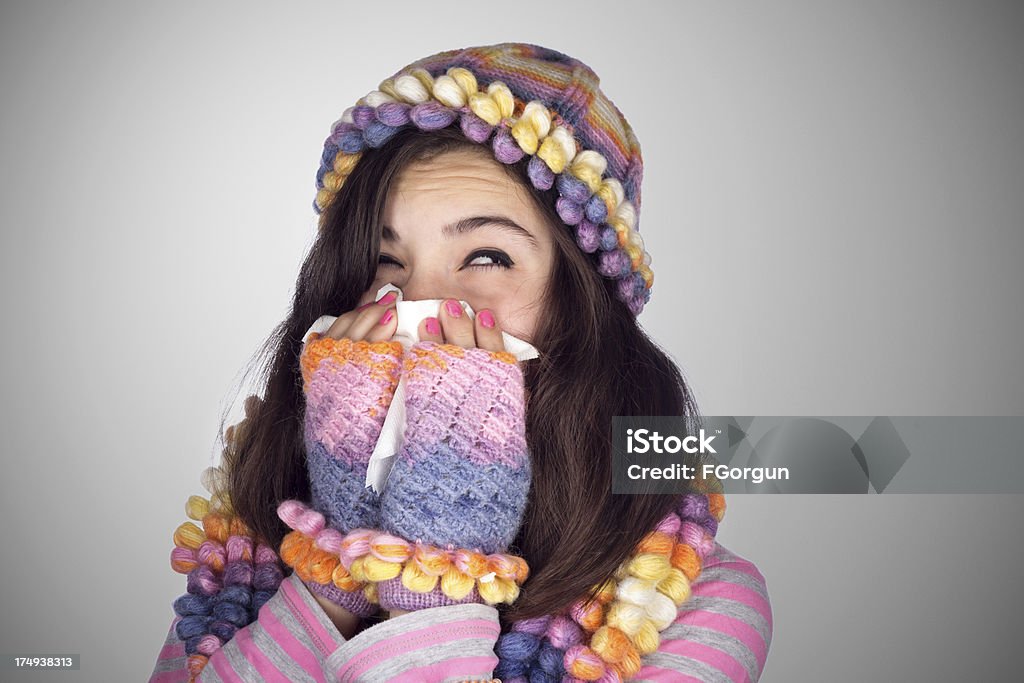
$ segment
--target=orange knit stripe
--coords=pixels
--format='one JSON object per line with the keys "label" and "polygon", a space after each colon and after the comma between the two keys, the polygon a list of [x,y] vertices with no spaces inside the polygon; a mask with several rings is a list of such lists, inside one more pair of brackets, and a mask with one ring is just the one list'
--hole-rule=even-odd
{"label": "orange knit stripe", "polygon": [[723,518],[725,513],[726,507],[725,496],[721,493],[708,493],[709,510],[716,520],[720,522]]}
{"label": "orange knit stripe", "polygon": [[671,564],[685,574],[690,581],[695,581],[698,577],[701,571],[701,563],[700,558],[692,547],[684,543],[679,543],[673,550],[671,558]]}

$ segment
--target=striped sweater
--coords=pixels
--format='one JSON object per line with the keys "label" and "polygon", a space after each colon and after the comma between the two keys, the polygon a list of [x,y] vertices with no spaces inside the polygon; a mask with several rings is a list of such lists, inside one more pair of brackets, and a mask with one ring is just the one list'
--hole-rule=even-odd
{"label": "striped sweater", "polygon": [[[282,582],[276,594],[260,609],[257,620],[241,630],[212,656],[197,681],[266,681],[367,682],[490,681],[498,660],[494,648],[500,632],[497,609],[481,603],[421,609],[366,628],[346,641],[298,578],[293,574]],[[675,622],[661,634],[659,650],[641,658],[643,666],[634,681],[691,683],[700,682],[753,682],[761,678],[772,636],[772,612],[764,578],[753,564],[716,543],[698,579],[691,585],[692,595],[680,608]],[[150,683],[177,683],[189,680],[184,647],[172,624],[151,676]]]}

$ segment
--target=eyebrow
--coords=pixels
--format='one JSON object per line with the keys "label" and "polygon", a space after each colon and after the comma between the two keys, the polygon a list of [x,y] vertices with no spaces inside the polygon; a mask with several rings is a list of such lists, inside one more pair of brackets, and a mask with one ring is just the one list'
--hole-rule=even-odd
{"label": "eyebrow", "polygon": [[[446,225],[441,232],[449,239],[457,235],[467,234],[486,225],[494,226],[516,237],[526,239],[535,251],[539,246],[535,237],[528,231],[509,217],[498,215],[478,216],[465,217],[453,223]],[[382,239],[397,243],[401,241],[398,235],[390,225],[384,225],[382,229]]]}

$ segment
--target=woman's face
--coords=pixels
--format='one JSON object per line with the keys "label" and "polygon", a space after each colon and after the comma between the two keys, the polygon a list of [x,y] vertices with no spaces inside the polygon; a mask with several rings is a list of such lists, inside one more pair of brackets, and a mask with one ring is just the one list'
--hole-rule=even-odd
{"label": "woman's face", "polygon": [[383,233],[377,275],[372,287],[359,302],[372,301],[377,290],[389,281],[401,289],[405,300],[453,298],[467,301],[476,313],[489,308],[499,328],[521,339],[532,341],[540,312],[540,299],[551,272],[555,248],[546,216],[536,208],[525,190],[508,175],[497,160],[465,150],[456,150],[407,166],[393,185],[385,204]]}

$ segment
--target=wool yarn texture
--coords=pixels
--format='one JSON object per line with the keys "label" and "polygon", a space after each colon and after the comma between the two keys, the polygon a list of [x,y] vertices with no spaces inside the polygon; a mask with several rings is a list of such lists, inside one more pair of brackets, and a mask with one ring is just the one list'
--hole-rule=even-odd
{"label": "wool yarn texture", "polygon": [[183,641],[191,681],[203,670],[210,656],[234,636],[237,630],[255,621],[260,608],[273,596],[284,577],[284,568],[274,550],[258,539],[234,513],[226,492],[226,473],[219,468],[210,468],[203,473],[202,481],[210,494],[209,498],[197,495],[191,496],[186,503],[186,515],[192,520],[179,525],[173,536],[175,546],[171,553],[171,568],[187,576],[187,592],[172,603],[177,618],[175,633]]}
{"label": "wool yarn texture", "polygon": [[[324,502],[315,495],[310,507],[299,501],[286,501],[278,507],[279,516],[293,531],[282,546],[281,557],[306,581],[328,581],[341,591],[358,593],[388,609],[414,609],[473,601],[491,604],[513,602],[529,572],[524,560],[505,552],[520,526],[532,477],[526,444],[524,383],[521,368],[513,354],[421,340],[409,346],[402,361],[402,376],[407,385],[405,404],[407,420],[404,438],[379,501],[379,524],[344,528],[335,521],[352,492],[334,489],[342,498]],[[367,415],[334,414],[340,431],[350,419],[366,453],[380,428],[359,431]],[[329,476],[346,475],[354,478],[343,486],[358,488],[362,482],[360,471],[328,469]],[[335,385],[337,401],[344,401],[348,391],[363,396],[364,386]],[[375,386],[373,372],[345,375],[351,381]],[[310,374],[336,372],[327,357]],[[379,413],[380,404],[355,404],[357,411]],[[395,381],[391,363],[378,375],[389,383]],[[314,332],[308,346],[316,349],[323,340]],[[321,473],[310,458],[311,482]],[[303,358],[317,358],[316,351],[303,352]],[[362,488],[357,495],[369,495],[370,490]]]}
{"label": "wool yarn texture", "polygon": [[[525,430],[525,394],[522,370],[513,354],[423,340],[412,345],[404,358],[407,422],[404,440],[381,497],[381,526],[391,534],[440,547],[468,550],[467,560],[477,554],[501,559],[521,525],[531,481],[531,470]],[[379,587],[381,605],[389,609],[415,609],[464,601],[474,589],[484,602],[512,602],[518,594],[518,583],[486,571],[477,581],[459,580],[466,573],[457,571],[430,591],[429,601],[419,589],[432,583],[416,584],[414,576],[396,577]],[[526,562],[511,556],[512,570],[523,581],[527,575]]]}
{"label": "wool yarn texture", "polygon": [[[365,485],[379,494],[383,489],[404,437],[407,422],[405,380],[400,377],[391,397],[391,401],[372,452],[366,465]],[[403,291],[392,283],[387,283],[378,289],[374,296],[377,301],[387,293],[394,292],[397,298],[394,303],[397,326],[392,340],[400,343],[406,350],[420,340],[418,331],[420,323],[428,316],[437,316],[443,300],[405,300]],[[506,332],[502,332],[503,348],[521,361],[539,357],[539,351],[529,343]],[[304,343],[310,341],[314,332],[321,336],[328,331],[338,317],[325,315],[317,319],[303,336]],[[469,302],[459,301],[468,318],[475,318],[475,313]]]}
{"label": "wool yarn texture", "polygon": [[[640,669],[642,656],[658,650],[660,632],[670,625],[690,595],[690,584],[699,578],[705,557],[713,551],[717,530],[726,510],[724,496],[718,492],[681,495],[679,505],[648,534],[605,584],[594,587],[594,600],[583,596],[562,612],[517,622],[499,638],[495,650],[500,662],[494,673],[505,683],[602,681],[606,682],[630,681]],[[191,681],[203,670],[210,656],[240,628],[255,621],[257,612],[279,586],[288,567],[269,547],[253,538],[225,504],[223,471],[212,469],[204,473],[204,481],[218,480],[210,500],[193,495],[186,506],[190,518],[203,521],[203,529],[188,521],[175,531],[171,563],[175,570],[188,575],[187,593],[173,603],[180,620],[175,628],[185,644]],[[341,567],[346,560],[365,585],[376,586],[368,576],[388,564],[404,567],[416,565],[416,575],[440,583],[460,570],[476,578],[476,586],[487,586],[499,578],[521,586],[528,569],[509,557],[471,555],[404,541],[383,533],[357,531],[340,539],[323,526],[323,516],[307,507],[288,503],[282,513],[297,529],[282,543],[282,556],[290,538],[304,546],[308,563],[292,565],[300,575],[326,558],[337,557]],[[479,592],[470,594],[453,602],[475,600]],[[496,593],[490,604],[502,601]],[[366,558],[382,561],[367,565]],[[427,598],[423,607],[435,605]]]}
{"label": "wool yarn texture", "polygon": [[[231,510],[224,471],[212,467],[203,476],[210,498],[190,497],[186,513],[204,526],[188,522],[177,529],[171,567],[188,575],[187,593],[175,602],[177,636],[184,640],[191,674],[198,675],[211,654],[254,618],[290,568],[315,592],[363,614],[378,608],[413,610],[469,602],[512,604],[530,575],[526,561],[506,551],[521,521],[530,482],[521,373],[511,354],[418,341],[400,361],[410,378],[410,425],[394,474],[374,507],[372,498],[364,500],[358,450],[373,442],[375,425],[395,378],[395,349],[323,338],[309,341],[301,359],[306,392],[321,392],[313,406],[334,406],[335,414],[317,417],[316,407],[307,421],[307,444],[321,461],[310,460],[310,478],[348,472],[356,484],[348,490],[343,482],[323,482],[310,504],[292,500],[281,503],[277,514],[292,529],[276,552],[252,536]],[[720,492],[681,495],[678,506],[648,533],[608,581],[560,612],[515,623],[495,644],[499,663],[494,673],[507,683],[534,681],[629,681],[639,671],[642,657],[657,650],[661,632],[674,621],[714,544],[726,504]],[[342,396],[363,396],[346,411],[336,409]],[[351,384],[331,382],[337,374],[350,378]],[[351,496],[348,507],[330,496]]]}
{"label": "wool yarn texture", "polygon": [[[305,400],[304,437],[313,506],[324,513],[328,525],[339,534],[361,528],[375,528],[379,522],[379,504],[377,492],[363,486],[370,455],[378,438],[399,379],[403,348],[395,341],[373,342],[329,338],[313,333],[303,348],[300,358]],[[376,611],[375,600],[360,591],[342,590],[322,566],[308,577],[300,575],[312,591],[361,616],[367,616]]]}
{"label": "wool yarn texture", "polygon": [[490,147],[497,161],[509,165],[529,156],[528,173],[532,186],[539,190],[558,189],[557,213],[580,247],[591,259],[599,274],[614,281],[616,296],[637,316],[650,298],[654,272],[639,229],[643,164],[639,142],[622,113],[599,87],[599,77],[585,63],[555,50],[527,43],[503,43],[441,52],[406,65],[344,111],[326,139],[316,180],[317,192],[313,207],[325,228],[324,214],[364,154],[384,144],[399,130],[412,126],[427,131],[457,126],[469,141]]}

